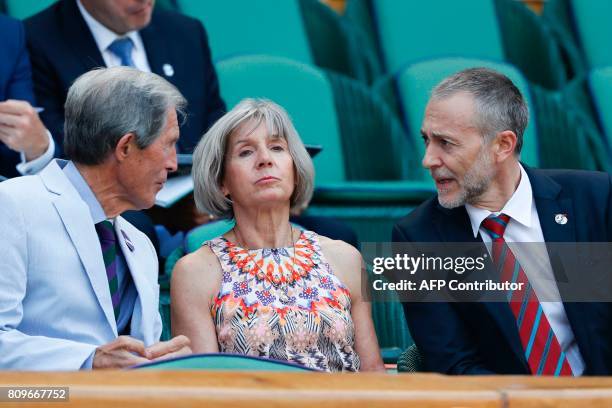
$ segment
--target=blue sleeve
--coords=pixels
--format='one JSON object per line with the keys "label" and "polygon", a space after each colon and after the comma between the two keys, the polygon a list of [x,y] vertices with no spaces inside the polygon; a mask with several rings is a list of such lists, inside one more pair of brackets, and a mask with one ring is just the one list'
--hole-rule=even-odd
{"label": "blue sleeve", "polygon": [[6,95],[8,99],[15,99],[28,101],[30,104],[35,105],[35,99],[33,89],[32,74],[30,62],[27,51],[25,37],[25,33],[23,25],[20,21],[12,21],[9,23],[14,23],[16,44],[16,51],[14,69],[6,87],[7,91]]}

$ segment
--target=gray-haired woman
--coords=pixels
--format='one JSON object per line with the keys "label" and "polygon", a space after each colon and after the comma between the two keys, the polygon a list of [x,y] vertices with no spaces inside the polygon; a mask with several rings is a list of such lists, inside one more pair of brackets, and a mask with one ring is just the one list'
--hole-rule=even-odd
{"label": "gray-haired woman", "polygon": [[195,353],[228,352],[284,360],[325,371],[384,370],[368,304],[362,299],[361,280],[362,259],[360,253],[350,245],[293,227],[289,222],[290,210],[304,208],[312,196],[314,172],[311,159],[286,113],[281,107],[268,100],[246,99],[221,118],[202,139],[195,151],[193,171],[196,203],[200,209],[215,215],[233,217],[237,223],[229,233],[206,243],[197,251],[182,258],[176,265],[172,279],[172,333],[188,335]]}

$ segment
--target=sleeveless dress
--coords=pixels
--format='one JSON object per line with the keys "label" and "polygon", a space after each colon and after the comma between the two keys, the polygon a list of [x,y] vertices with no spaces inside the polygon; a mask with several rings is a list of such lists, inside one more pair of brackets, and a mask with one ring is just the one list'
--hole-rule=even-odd
{"label": "sleeveless dress", "polygon": [[294,247],[247,250],[222,237],[204,243],[209,246],[220,262],[223,275],[221,287],[211,304],[211,312],[215,326],[220,352],[234,353],[293,362],[311,368],[323,371],[359,371],[360,361],[354,349],[354,325],[350,314],[351,304],[349,291],[333,273],[322,253],[316,233],[309,231],[302,231]]}

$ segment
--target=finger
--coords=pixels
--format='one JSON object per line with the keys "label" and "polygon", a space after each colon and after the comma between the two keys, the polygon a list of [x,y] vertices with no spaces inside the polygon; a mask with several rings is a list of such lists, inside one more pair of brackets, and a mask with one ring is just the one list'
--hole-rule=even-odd
{"label": "finger", "polygon": [[30,104],[26,101],[9,99],[9,100],[0,103],[0,112],[8,114],[17,115],[28,113],[34,110]]}
{"label": "finger", "polygon": [[129,352],[121,350],[122,351],[115,351],[105,356],[106,360],[100,368],[111,369],[122,369],[132,367],[137,365],[149,363],[150,360],[133,354]]}
{"label": "finger", "polygon": [[147,348],[146,353],[146,357],[153,359],[157,358],[166,354],[175,352],[180,350],[185,347],[190,347],[190,340],[186,336],[180,335],[168,341],[164,342],[160,342],[153,345]]}
{"label": "finger", "polygon": [[192,350],[188,347],[184,347],[179,350],[165,354],[154,359],[151,361],[159,361],[182,357],[192,354]]}
{"label": "finger", "polygon": [[0,112],[0,124],[6,126],[15,128],[21,125],[23,121],[23,119],[21,115],[17,115],[13,114],[5,113]]}
{"label": "finger", "polygon": [[129,336],[119,336],[116,340],[108,344],[109,348],[108,350],[113,350],[122,349],[139,355],[145,357],[146,350],[145,346],[143,342]]}
{"label": "finger", "polygon": [[126,353],[127,355],[122,359],[120,363],[119,368],[128,368],[139,365],[148,363],[152,362],[149,359],[135,355],[130,353]]}

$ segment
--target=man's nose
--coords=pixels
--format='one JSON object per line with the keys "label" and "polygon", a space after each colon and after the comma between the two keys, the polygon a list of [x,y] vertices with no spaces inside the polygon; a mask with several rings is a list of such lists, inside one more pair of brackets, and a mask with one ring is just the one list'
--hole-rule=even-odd
{"label": "man's nose", "polygon": [[426,147],[425,153],[422,162],[423,167],[429,169],[433,167],[437,167],[441,165],[441,161],[437,153],[436,154],[436,149],[430,145]]}
{"label": "man's nose", "polygon": [[178,167],[177,160],[176,148],[168,158],[166,166],[168,172],[173,172],[177,171]]}

